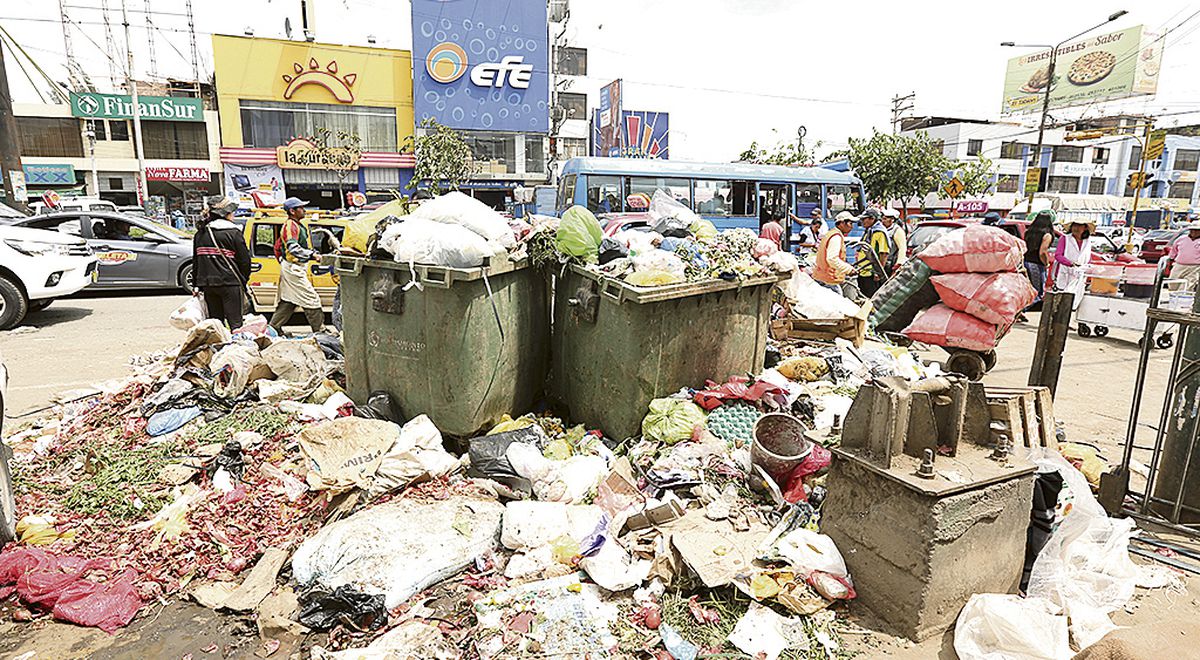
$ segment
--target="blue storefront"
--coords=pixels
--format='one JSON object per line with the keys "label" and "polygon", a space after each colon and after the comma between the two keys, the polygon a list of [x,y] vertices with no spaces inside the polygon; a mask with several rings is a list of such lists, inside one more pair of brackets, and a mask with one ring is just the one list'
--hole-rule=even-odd
{"label": "blue storefront", "polygon": [[428,117],[461,132],[471,147],[474,159],[471,181],[463,188],[493,207],[512,202],[513,189],[547,182],[547,137],[550,127],[549,31],[546,0],[412,0],[413,51],[413,103],[417,132]]}

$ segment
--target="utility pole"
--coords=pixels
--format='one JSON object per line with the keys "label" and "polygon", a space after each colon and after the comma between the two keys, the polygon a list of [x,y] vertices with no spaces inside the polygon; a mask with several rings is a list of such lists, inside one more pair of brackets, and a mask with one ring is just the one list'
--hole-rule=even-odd
{"label": "utility pole", "polygon": [[186,0],[185,10],[190,38],[190,55],[197,98],[202,98],[200,83],[199,60],[199,53],[197,44],[192,5],[192,0]]}
{"label": "utility pole", "polygon": [[12,107],[12,101],[7,78],[4,55],[4,45],[0,42],[0,176],[3,180],[3,189],[7,203],[22,211],[26,210],[24,202],[16,199],[13,176],[23,177],[23,174],[16,122]]}
{"label": "utility pole", "polygon": [[892,129],[893,134],[897,133],[900,120],[904,112],[910,111],[914,108],[915,100],[915,91],[903,96],[896,95],[891,99],[892,103],[891,117]]}
{"label": "utility pole", "polygon": [[138,170],[136,174],[137,196],[138,205],[143,205],[146,193],[145,162],[141,128],[141,114],[137,86],[134,79],[134,64],[133,53],[130,47],[130,24],[128,20],[126,0],[121,0],[122,17],[125,36],[126,51],[127,83],[131,96],[133,128],[136,158],[138,162]]}
{"label": "utility pole", "polygon": [[146,31],[148,51],[148,71],[151,78],[158,79],[158,69],[156,56],[154,26],[152,20],[152,14],[150,6],[150,0],[143,0],[146,25]]}
{"label": "utility pole", "polygon": [[1138,208],[1142,189],[1145,182],[1145,168],[1148,157],[1153,120],[1151,118],[1145,125],[1142,143],[1140,151],[1139,168],[1134,187],[1134,198],[1133,202],[1126,247],[1127,252],[1132,252],[1132,244],[1133,228],[1136,224]]}
{"label": "utility pole", "polygon": [[[109,63],[109,81],[110,89],[116,90],[117,85],[118,75],[115,42],[110,22],[108,0],[101,0],[101,8],[106,42],[106,46]],[[126,46],[128,50],[128,30],[126,33]]]}

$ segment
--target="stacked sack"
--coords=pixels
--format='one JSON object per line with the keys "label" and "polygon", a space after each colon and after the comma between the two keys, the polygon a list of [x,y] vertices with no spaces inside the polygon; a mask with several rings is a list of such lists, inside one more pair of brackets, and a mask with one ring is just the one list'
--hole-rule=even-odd
{"label": "stacked sack", "polygon": [[945,234],[918,255],[918,260],[930,269],[928,278],[940,301],[916,314],[902,333],[911,339],[945,347],[989,352],[1012,324],[1020,312],[1034,300],[1036,293],[1025,275],[1017,271],[1022,259],[1023,247],[1017,238],[999,229],[983,225],[970,225]]}

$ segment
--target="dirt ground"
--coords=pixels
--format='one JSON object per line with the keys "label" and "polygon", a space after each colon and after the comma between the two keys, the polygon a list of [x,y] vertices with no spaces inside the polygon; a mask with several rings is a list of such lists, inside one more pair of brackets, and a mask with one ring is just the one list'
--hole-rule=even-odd
{"label": "dirt ground", "polygon": [[[29,321],[36,331],[20,333],[0,333],[0,344],[11,374],[10,410],[14,412],[43,405],[54,393],[125,375],[129,356],[162,348],[179,339],[179,332],[166,325],[166,317],[183,299],[172,296],[126,296],[64,300]],[[252,622],[245,618],[219,615],[190,603],[175,601],[149,608],[130,627],[113,636],[94,630],[46,621],[31,624],[0,623],[0,658],[181,658],[252,657],[258,648]],[[1119,462],[1138,360],[1137,333],[1115,330],[1105,339],[1082,339],[1071,333],[1055,405],[1056,416],[1064,425],[1068,440],[1096,444],[1111,463]],[[1200,658],[1200,577],[1187,576],[1185,592],[1141,591],[1126,609],[1112,616],[1117,625],[1156,633],[1142,644],[1157,644],[1145,657]],[[953,659],[953,632],[916,644],[877,633],[847,634],[844,641],[864,658]],[[1010,386],[1025,385],[1035,340],[1037,315],[1029,323],[1018,325],[1000,345],[998,366],[987,376],[988,383]],[[1137,442],[1139,447],[1152,444],[1172,351],[1155,350],[1150,363]],[[1148,463],[1145,450],[1137,451],[1133,458]],[[272,657],[288,658],[288,649],[280,649]],[[928,356],[937,359],[945,355],[933,351]]]}

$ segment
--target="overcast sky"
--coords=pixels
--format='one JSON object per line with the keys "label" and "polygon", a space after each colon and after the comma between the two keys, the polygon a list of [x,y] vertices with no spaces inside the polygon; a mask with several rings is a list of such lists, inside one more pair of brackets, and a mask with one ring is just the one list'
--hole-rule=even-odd
{"label": "overcast sky", "polygon": [[[581,89],[590,93],[616,77],[625,79],[625,108],[671,112],[671,157],[683,160],[732,160],[752,140],[772,142],[794,136],[798,125],[807,127],[807,143],[824,142],[819,154],[845,146],[848,137],[869,135],[873,127],[890,131],[890,97],[916,91],[915,113],[998,119],[1006,60],[1028,50],[999,47],[998,42],[1055,43],[1102,21],[1113,11],[1126,8],[1130,13],[1096,33],[1144,24],[1160,32],[1168,30],[1158,96],[1086,108],[1091,117],[1119,110],[1158,114],[1200,111],[1200,21],[1200,4],[1171,0],[1133,3],[1126,0],[1008,0],[988,3],[863,0],[806,3],[800,0],[573,0],[568,35],[573,43],[589,48],[589,75]],[[411,46],[409,6],[405,0],[309,0],[316,3],[318,41],[366,45],[369,34],[382,46],[407,49]],[[211,74],[210,33],[242,34],[249,27],[257,36],[284,37],[284,20],[289,17],[299,39],[299,0],[194,0],[202,75]],[[144,10],[147,4],[154,13],[156,57],[160,76],[190,77],[191,67],[183,0],[128,0],[137,74],[147,76],[149,62]],[[64,39],[56,1],[0,1],[0,23],[56,81],[65,79]],[[73,52],[99,87],[106,87],[109,68],[100,0],[67,0]],[[37,101],[37,96],[9,55],[9,78],[17,101]],[[119,0],[107,0],[119,59],[124,58]],[[1163,123],[1200,123],[1200,114],[1172,114]],[[1061,114],[1076,117],[1082,109]]]}

